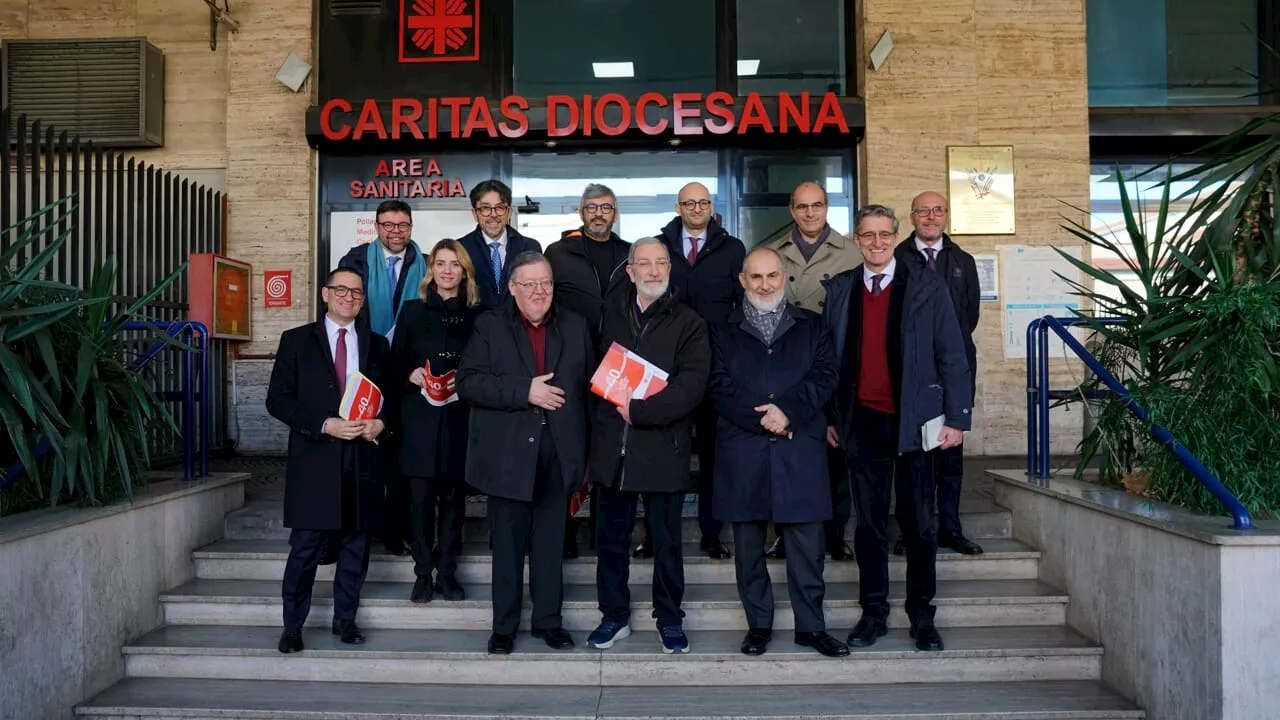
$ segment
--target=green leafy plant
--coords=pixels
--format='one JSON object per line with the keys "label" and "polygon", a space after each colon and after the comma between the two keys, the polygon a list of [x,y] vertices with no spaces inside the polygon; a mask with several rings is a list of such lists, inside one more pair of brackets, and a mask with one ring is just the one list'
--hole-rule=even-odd
{"label": "green leafy plant", "polygon": [[[1267,121],[1261,118],[1211,146],[1213,160],[1177,175],[1164,166],[1161,198],[1150,207],[1134,206],[1123,172],[1116,177],[1125,225],[1123,240],[1068,219],[1066,229],[1097,249],[1121,259],[1132,280],[1061,253],[1064,258],[1092,280],[1092,287],[1064,277],[1091,308],[1082,314],[1090,323],[1099,359],[1151,413],[1150,422],[1164,426],[1256,514],[1275,514],[1280,507],[1280,231],[1274,193],[1280,186],[1280,134],[1255,143],[1249,136]],[[1095,429],[1084,439],[1078,474],[1098,457],[1103,482],[1141,488],[1150,496],[1206,513],[1222,513],[1222,508],[1178,460],[1150,436],[1148,427],[1136,421],[1116,398],[1102,402]],[[1170,197],[1173,185],[1194,180],[1192,187],[1177,198]],[[1106,327],[1092,320],[1099,317],[1122,317],[1125,324]],[[1175,218],[1169,210],[1177,202],[1186,203],[1186,212]],[[1095,379],[1081,389],[1101,389]]]}
{"label": "green leafy plant", "polygon": [[[35,505],[74,501],[93,505],[132,495],[134,486],[143,483],[151,461],[148,437],[156,427],[177,431],[168,407],[129,359],[127,349],[138,342],[174,342],[158,330],[125,332],[124,323],[146,319],[141,312],[186,269],[184,264],[131,306],[115,308],[116,264],[109,257],[96,269],[86,289],[41,279],[73,232],[77,212],[73,197],[49,205],[6,232],[15,242],[0,256],[0,420],[6,428],[0,439],[0,485],[4,485],[6,468],[19,461],[27,473],[0,494],[0,512],[17,512]],[[29,250],[35,253],[21,265],[17,263]]]}

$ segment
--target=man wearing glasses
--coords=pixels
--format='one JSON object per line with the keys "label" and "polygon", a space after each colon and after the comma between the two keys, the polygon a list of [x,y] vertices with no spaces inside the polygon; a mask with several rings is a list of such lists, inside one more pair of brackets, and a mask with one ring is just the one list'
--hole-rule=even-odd
{"label": "man wearing glasses", "polygon": [[892,210],[878,204],[859,208],[854,233],[865,261],[862,266],[828,280],[824,317],[837,358],[840,381],[829,407],[829,429],[849,455],[857,514],[855,538],[862,615],[847,640],[852,647],[869,647],[888,632],[889,588],[887,528],[892,487],[898,497],[897,517],[906,541],[907,568],[905,609],[910,622],[910,636],[919,650],[938,651],[944,647],[935,625],[933,599],[936,591],[935,468],[939,447],[944,450],[960,444],[971,420],[970,377],[960,328],[946,285],[935,275],[894,259],[899,224]]}
{"label": "man wearing glasses", "polygon": [[495,178],[478,183],[469,193],[473,216],[477,223],[475,230],[459,239],[475,266],[482,307],[493,308],[511,297],[507,289],[509,276],[508,261],[527,251],[542,252],[538,241],[522,236],[510,223],[512,204],[512,192],[507,185]]}
{"label": "man wearing glasses", "polygon": [[[940,193],[930,191],[919,194],[912,202],[911,219],[914,230],[896,249],[895,254],[898,260],[909,263],[917,270],[927,270],[938,275],[948,287],[955,311],[961,325],[966,357],[971,373],[971,395],[976,395],[976,348],[972,335],[979,322],[980,296],[979,282],[974,257],[954,243],[944,230],[948,220],[947,201]],[[959,507],[964,467],[962,443],[941,451],[938,464],[937,491],[938,529],[937,547],[948,548],[965,555],[983,554],[983,549],[964,535],[960,524]],[[894,549],[894,554],[901,555],[906,551],[901,535]]]}
{"label": "man wearing glasses", "polygon": [[[661,232],[660,237],[671,258],[670,283],[674,299],[689,306],[709,324],[726,320],[733,310],[741,306],[744,291],[737,278],[745,257],[745,249],[741,241],[728,233],[717,219],[709,191],[702,183],[690,182],[680,189],[675,207],[678,215]],[[694,414],[694,448],[698,456],[698,518],[701,534],[701,550],[713,559],[727,559],[732,556],[720,539],[723,523],[715,519],[712,511],[716,416],[711,402],[707,398]],[[652,543],[648,535],[633,551],[638,558],[652,556]]]}
{"label": "man wearing glasses", "polygon": [[581,483],[586,471],[588,424],[587,385],[597,362],[589,331],[581,316],[552,302],[555,294],[552,270],[545,256],[528,251],[512,259],[508,289],[515,301],[480,315],[456,372],[456,391],[471,407],[466,483],[489,496],[487,513],[492,533],[492,633],[487,650],[494,654],[511,654],[522,615],[524,556],[528,551],[532,635],[557,650],[573,648],[573,641],[562,625],[562,550],[569,496]]}
{"label": "man wearing glasses", "polygon": [[[789,233],[769,244],[783,257],[784,269],[788,275],[787,302],[817,313],[823,312],[826,302],[826,293],[823,282],[862,263],[862,256],[852,240],[833,230],[827,222],[828,204],[826,190],[816,182],[802,182],[791,193],[790,211],[795,223]],[[833,560],[852,560],[854,555],[843,538],[852,511],[848,470],[844,461],[844,452],[836,447],[837,438],[829,437],[828,460],[833,503],[833,517],[825,526],[826,547]],[[769,557],[784,558],[786,551],[781,533],[776,533],[778,538],[768,552]]]}

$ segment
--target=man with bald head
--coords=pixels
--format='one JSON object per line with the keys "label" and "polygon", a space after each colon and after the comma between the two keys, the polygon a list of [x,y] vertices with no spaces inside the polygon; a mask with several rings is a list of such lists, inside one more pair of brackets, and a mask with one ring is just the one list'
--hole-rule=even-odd
{"label": "man with bald head", "polygon": [[[787,296],[788,302],[817,313],[824,312],[826,292],[822,282],[857,267],[863,260],[854,240],[832,230],[827,221],[828,201],[826,190],[817,182],[802,182],[792,190],[790,208],[794,223],[790,232],[769,244],[781,257],[788,281]],[[852,560],[854,555],[843,538],[852,510],[851,490],[843,451],[832,445],[829,450],[830,480],[835,509],[833,517],[826,527],[826,542],[828,551],[834,560]],[[768,550],[771,557],[786,557],[785,542],[779,533],[779,540]]]}
{"label": "man with bald head", "polygon": [[[689,182],[679,192],[675,209],[678,215],[658,235],[669,252],[671,264],[670,284],[672,298],[692,308],[709,324],[725,320],[742,302],[743,290],[737,279],[746,253],[742,242],[728,233],[716,219],[715,208],[708,188],[699,182]],[[699,519],[702,551],[714,559],[729,559],[730,553],[721,540],[722,525],[712,514],[712,495],[716,418],[709,399],[694,414],[694,447],[699,459]],[[638,557],[651,555],[651,545],[647,536],[634,551]]]}
{"label": "man with bald head", "polygon": [[[974,257],[955,244],[945,232],[948,216],[947,199],[938,192],[928,191],[920,194],[912,201],[910,217],[914,230],[895,250],[895,256],[915,268],[931,271],[945,282],[961,325],[966,357],[970,369],[971,397],[976,397],[976,348],[972,336],[978,325],[980,304],[979,282]],[[982,554],[982,548],[963,534],[959,514],[959,506],[963,475],[963,446],[958,445],[941,451],[937,468],[938,546],[968,555]],[[906,550],[900,538],[894,550],[896,554],[902,555]]]}

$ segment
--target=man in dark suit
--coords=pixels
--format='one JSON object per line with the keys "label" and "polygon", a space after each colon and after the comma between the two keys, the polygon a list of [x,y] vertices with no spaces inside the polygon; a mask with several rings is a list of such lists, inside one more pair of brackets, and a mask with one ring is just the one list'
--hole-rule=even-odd
{"label": "man in dark suit", "polygon": [[381,388],[390,352],[386,339],[355,323],[364,301],[363,283],[357,273],[341,269],[331,272],[321,293],[328,310],[322,320],[287,331],[281,339],[269,385],[266,406],[270,414],[290,427],[283,523],[291,528],[290,547],[282,584],[284,630],[277,648],[284,654],[303,650],[302,628],[310,611],[312,589],[322,554],[331,541],[338,546],[332,631],[345,644],[359,644],[365,640],[355,618],[369,560],[370,546],[367,530],[378,522],[383,489],[375,440],[384,430],[383,420],[346,421],[339,416],[339,406],[350,378],[358,370]]}
{"label": "man in dark suit", "polygon": [[537,240],[523,236],[509,224],[512,207],[512,192],[506,184],[494,178],[478,183],[470,192],[471,211],[477,223],[476,229],[458,239],[470,257],[475,267],[477,284],[481,297],[481,305],[486,308],[498,307],[510,297],[507,287],[509,276],[509,261],[526,251],[542,252]]}
{"label": "man in dark suit", "polygon": [[[887,633],[889,581],[887,529],[891,489],[897,490],[897,518],[905,538],[907,561],[906,606],[911,636],[920,650],[939,651],[944,646],[934,623],[936,580],[936,534],[934,522],[936,444],[945,449],[959,444],[970,425],[970,382],[960,329],[946,286],[937,276],[894,259],[899,223],[890,208],[868,204],[857,211],[855,235],[865,262],[827,281],[824,319],[831,334],[841,376],[832,404],[829,431],[848,452],[857,520],[855,542],[862,616],[847,640],[855,647],[870,646]],[[922,442],[928,432],[929,448]]]}
{"label": "man in dark suit", "polygon": [[[418,299],[418,286],[426,273],[426,261],[421,249],[411,238],[413,227],[410,208],[404,201],[386,200],[379,204],[375,212],[376,242],[354,246],[339,262],[339,268],[352,270],[361,277],[365,291],[365,302],[360,311],[361,324],[386,337],[389,343],[393,338],[395,326],[402,306]],[[395,457],[395,449],[388,444],[380,448],[387,455],[386,504],[389,509],[380,535],[389,554],[400,556],[407,555],[408,518],[409,496],[407,485],[399,475],[397,466],[391,459]]]}
{"label": "man in dark suit", "polygon": [[[966,358],[970,367],[971,395],[976,395],[976,347],[972,336],[979,322],[980,298],[979,281],[974,258],[955,243],[944,231],[948,217],[947,201],[940,193],[926,192],[917,196],[912,202],[911,221],[915,229],[896,249],[895,256],[918,270],[926,270],[937,274],[946,284],[961,326]],[[982,548],[963,534],[959,512],[964,466],[963,443],[939,452],[937,485],[938,545],[966,555],[982,554]],[[904,552],[901,535],[895,548],[896,555]]]}
{"label": "man in dark suit", "polygon": [[587,387],[596,363],[587,323],[571,310],[553,305],[554,282],[549,262],[539,253],[527,252],[512,260],[508,288],[514,301],[479,317],[456,373],[457,394],[471,405],[466,470],[466,482],[489,497],[488,514],[493,544],[492,573],[493,627],[487,650],[495,655],[512,653],[521,615],[525,548],[530,556],[530,592],[533,603],[531,633],[555,649],[569,649],[574,643],[562,626],[562,552],[570,493],[580,485],[585,474],[588,436]]}
{"label": "man in dark suit", "polygon": [[[692,182],[681,188],[675,208],[678,214],[661,232],[661,238],[671,257],[671,285],[674,299],[693,308],[709,325],[723,321],[742,304],[743,290],[738,278],[746,252],[742,242],[728,233],[715,218],[709,191],[702,183]],[[713,559],[726,559],[732,556],[721,540],[722,523],[712,513],[716,415],[711,401],[707,398],[694,414],[694,448],[698,457],[698,518],[701,536],[700,549]],[[634,552],[639,557],[652,555],[652,546],[647,536]]]}
{"label": "man in dark suit", "polygon": [[832,500],[828,474],[824,406],[838,382],[832,343],[818,315],[788,303],[785,293],[787,278],[779,252],[761,246],[747,255],[740,277],[746,292],[744,305],[712,329],[712,367],[708,391],[718,413],[714,505],[716,518],[732,523],[736,555],[736,581],[750,628],[740,648],[745,655],[763,655],[772,636],[774,599],[765,557],[766,526],[771,520],[786,539],[788,592],[795,616],[795,642],[831,657],[848,656],[848,648],[826,632],[823,604],[824,522],[832,517]]}

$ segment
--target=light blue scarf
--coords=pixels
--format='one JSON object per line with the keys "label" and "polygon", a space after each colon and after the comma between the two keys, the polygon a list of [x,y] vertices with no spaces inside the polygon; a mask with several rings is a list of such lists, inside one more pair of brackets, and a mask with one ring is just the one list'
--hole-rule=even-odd
{"label": "light blue scarf", "polygon": [[400,275],[404,279],[401,300],[398,306],[393,307],[394,291],[386,266],[386,254],[380,241],[369,242],[366,252],[367,274],[366,302],[370,310],[371,326],[374,332],[386,336],[393,330],[399,313],[400,307],[418,299],[418,288],[425,274],[426,268],[425,258],[419,247],[411,240],[409,244],[414,250],[414,261],[406,268],[401,268]]}

